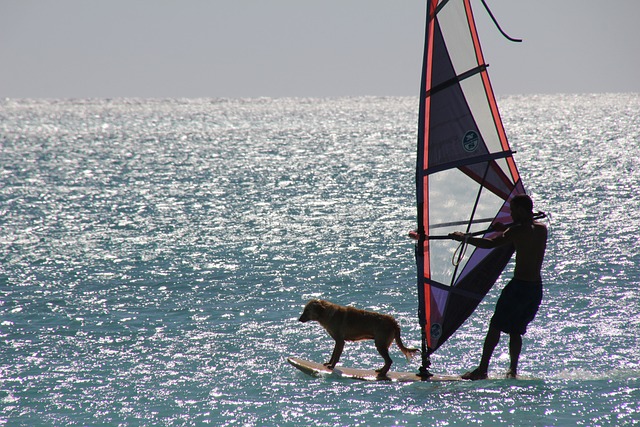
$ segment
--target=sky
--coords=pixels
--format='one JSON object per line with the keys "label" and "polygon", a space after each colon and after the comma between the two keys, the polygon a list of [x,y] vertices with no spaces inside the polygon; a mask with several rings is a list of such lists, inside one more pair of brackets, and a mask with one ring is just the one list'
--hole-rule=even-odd
{"label": "sky", "polygon": [[[424,38],[425,0],[0,0],[0,98],[100,98],[131,97],[158,98],[172,97],[211,98],[378,96],[418,96]],[[486,0],[503,29],[512,36],[524,39],[523,43],[510,43],[497,32],[479,0],[472,0],[485,56],[496,95],[518,94],[640,92],[640,0]]]}

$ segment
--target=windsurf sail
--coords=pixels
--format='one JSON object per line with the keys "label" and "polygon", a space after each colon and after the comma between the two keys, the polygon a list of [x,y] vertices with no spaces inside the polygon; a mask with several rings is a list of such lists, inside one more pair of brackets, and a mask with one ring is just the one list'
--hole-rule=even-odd
{"label": "windsurf sail", "polygon": [[428,375],[429,356],[441,346],[468,318],[497,280],[513,254],[514,248],[508,245],[493,249],[459,248],[459,243],[445,237],[452,231],[461,231],[491,237],[490,225],[498,222],[511,223],[509,201],[516,194],[525,193],[500,116],[477,33],[470,0],[427,0],[426,31],[420,101],[416,175],[417,209],[417,240],[416,249],[419,319],[423,334],[423,371]]}

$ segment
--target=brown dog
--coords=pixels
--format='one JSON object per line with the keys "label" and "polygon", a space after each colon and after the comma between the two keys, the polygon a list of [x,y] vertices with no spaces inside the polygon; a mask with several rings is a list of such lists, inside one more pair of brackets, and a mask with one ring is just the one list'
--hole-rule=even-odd
{"label": "brown dog", "polygon": [[385,363],[381,369],[376,370],[379,377],[385,377],[393,362],[389,355],[388,349],[394,340],[407,359],[411,359],[419,350],[404,347],[400,337],[400,328],[393,316],[338,305],[324,300],[311,300],[305,307],[299,322],[318,321],[335,341],[335,346],[329,362],[324,365],[331,369],[335,367],[342,353],[346,341],[357,341],[369,339],[374,339],[377,350],[384,359]]}

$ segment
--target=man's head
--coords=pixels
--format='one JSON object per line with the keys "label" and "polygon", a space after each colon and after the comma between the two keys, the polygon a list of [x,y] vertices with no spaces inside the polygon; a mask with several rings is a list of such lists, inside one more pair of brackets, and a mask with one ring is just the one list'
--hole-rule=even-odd
{"label": "man's head", "polygon": [[512,213],[512,218],[517,221],[520,220],[533,220],[533,203],[531,199],[528,195],[524,194],[518,194],[511,199],[510,205]]}

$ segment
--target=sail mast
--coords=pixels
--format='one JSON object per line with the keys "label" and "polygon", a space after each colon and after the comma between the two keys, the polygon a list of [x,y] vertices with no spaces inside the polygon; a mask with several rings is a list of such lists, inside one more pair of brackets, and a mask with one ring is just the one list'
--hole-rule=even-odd
{"label": "sail mast", "polygon": [[428,344],[430,340],[430,332],[427,326],[427,316],[431,311],[430,303],[431,299],[429,286],[425,286],[425,277],[429,276],[430,267],[429,258],[425,256],[429,250],[429,239],[427,238],[429,226],[429,177],[423,173],[429,167],[428,162],[429,158],[428,153],[429,145],[431,97],[427,95],[431,92],[432,75],[433,47],[435,19],[438,4],[438,0],[427,0],[424,53],[421,80],[416,169],[416,185],[418,232],[419,237],[416,246],[416,251],[418,298],[418,315],[421,328],[422,348],[422,364],[419,374],[424,377],[430,376],[428,369],[430,365],[430,350]]}

